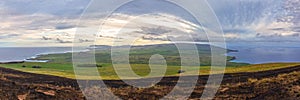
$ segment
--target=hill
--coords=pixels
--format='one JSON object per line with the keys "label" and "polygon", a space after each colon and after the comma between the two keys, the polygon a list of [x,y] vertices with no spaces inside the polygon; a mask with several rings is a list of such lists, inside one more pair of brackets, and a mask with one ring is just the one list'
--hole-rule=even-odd
{"label": "hill", "polygon": [[[176,66],[180,66],[181,65],[181,61],[178,49],[175,44],[156,44],[158,45],[153,45],[133,46],[119,46],[113,47],[105,45],[91,45],[88,49],[92,50],[96,50],[95,51],[96,62],[102,64],[110,64],[112,63],[111,58],[111,48],[113,48],[117,50],[120,50],[126,48],[130,48],[129,59],[131,64],[148,64],[149,59],[152,55],[157,54],[164,56],[168,65]],[[236,50],[232,50],[220,48],[221,47],[211,46],[207,44],[196,44],[198,51],[201,64],[201,65],[205,66],[209,66],[211,63],[211,48],[214,48],[214,50],[224,51],[225,49],[228,52],[236,52]],[[56,54],[42,55],[34,59],[35,60],[49,60],[49,62],[60,63],[71,63],[72,61],[72,53],[65,53],[63,54]],[[247,65],[243,63],[233,63],[229,61],[235,58],[233,57],[228,56],[227,59],[227,65],[237,67],[235,66]],[[183,43],[179,45],[187,46],[191,44],[185,44]],[[191,50],[188,48],[182,48],[185,50]],[[93,51],[88,51],[90,52],[84,52],[87,53],[93,53]],[[221,56],[225,55],[220,53],[220,57]]]}

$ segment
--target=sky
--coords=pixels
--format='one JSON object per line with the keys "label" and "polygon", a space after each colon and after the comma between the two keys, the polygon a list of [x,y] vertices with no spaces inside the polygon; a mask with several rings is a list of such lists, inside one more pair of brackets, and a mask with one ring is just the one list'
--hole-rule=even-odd
{"label": "sky", "polygon": [[[90,0],[0,0],[0,47],[11,46],[71,46],[75,43],[84,43],[93,44],[110,45],[116,42],[122,43],[125,41],[139,37],[135,40],[135,44],[151,44],[168,43],[172,40],[188,40],[187,33],[197,42],[206,42],[207,38],[204,32],[210,30],[205,28],[207,23],[197,22],[190,12],[187,12],[184,8],[172,3],[162,0],[139,0],[123,5],[119,8],[107,19],[105,15],[109,12],[105,10],[115,5],[114,0],[96,0],[95,5],[98,3],[106,5],[100,7],[96,6],[90,8],[88,12],[85,12],[87,7],[92,4]],[[231,42],[300,42],[300,0],[208,0],[208,3],[216,15],[222,27],[226,41]],[[75,37],[74,34],[92,34],[93,38],[81,37]],[[93,30],[98,30],[102,21],[106,21],[100,33]],[[83,20],[81,17],[84,12],[85,16]],[[77,33],[80,29],[82,33]]]}

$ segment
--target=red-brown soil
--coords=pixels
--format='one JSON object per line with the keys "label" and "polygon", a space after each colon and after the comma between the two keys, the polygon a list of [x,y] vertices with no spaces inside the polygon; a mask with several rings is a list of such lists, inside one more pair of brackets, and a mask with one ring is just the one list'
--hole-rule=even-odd
{"label": "red-brown soil", "polygon": [[[256,100],[267,99],[272,100],[277,99],[281,100],[282,99],[293,100],[300,99],[300,66],[295,66],[293,67],[275,70],[258,72],[244,73],[225,74],[221,85],[214,99],[219,100],[227,99],[229,100],[234,99],[239,100],[252,99]],[[0,68],[0,99],[3,100],[7,99],[12,100],[30,100],[34,99],[65,100],[77,100],[86,99],[83,95],[79,88],[76,80],[53,76],[44,75],[28,73],[18,71],[4,68]],[[127,85],[122,81],[114,80],[108,80],[104,81],[111,91],[122,99],[134,99],[138,100],[153,99],[158,99],[169,93],[177,83],[178,77],[165,77],[158,84],[153,87],[144,89],[139,88],[135,88]],[[199,79],[190,99],[196,99],[201,97],[208,76],[199,76]],[[98,93],[95,88],[103,88],[101,87],[94,87],[84,86],[89,88],[84,89],[84,91],[92,95]],[[153,79],[143,79],[143,82],[149,82]],[[86,83],[94,83],[97,81],[86,81]],[[100,99],[98,96],[94,98]],[[137,81],[135,80],[129,80],[132,81]]]}

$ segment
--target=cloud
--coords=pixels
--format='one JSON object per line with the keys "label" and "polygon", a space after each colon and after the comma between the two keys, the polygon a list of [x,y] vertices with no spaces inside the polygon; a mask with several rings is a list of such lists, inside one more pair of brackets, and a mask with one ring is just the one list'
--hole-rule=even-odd
{"label": "cloud", "polygon": [[287,30],[285,28],[271,28],[270,30],[278,31]]}
{"label": "cloud", "polygon": [[299,41],[298,36],[300,30],[294,27],[299,26],[300,18],[299,19],[300,9],[300,0],[221,0],[223,1],[215,0],[208,0],[214,10],[224,30],[225,36],[228,41],[283,41],[281,42],[290,41]]}
{"label": "cloud", "polygon": [[79,41],[79,43],[92,42],[94,42],[94,40],[84,39],[78,39]]}
{"label": "cloud", "polygon": [[228,33],[230,34],[225,34],[225,38],[231,39],[235,39],[239,38],[239,34],[235,33]]}
{"label": "cloud", "polygon": [[[107,37],[122,38],[117,41],[122,41],[132,40],[138,38],[145,40],[155,42],[153,41],[160,42],[171,42],[171,40],[180,41],[188,41],[192,42],[193,40],[198,41],[206,41],[206,35],[203,28],[191,22],[175,16],[170,14],[163,13],[160,13],[156,14],[145,14],[141,16],[122,14],[116,14],[112,15],[109,19],[106,20],[106,23],[104,23],[102,28],[101,35],[100,35],[103,39],[103,36]],[[103,43],[103,41],[99,40],[99,43]],[[151,42],[148,43],[151,44]]]}
{"label": "cloud", "polygon": [[[56,42],[60,45],[71,45],[72,43],[87,43],[94,42],[106,44],[110,44],[115,40],[121,42],[134,37],[140,36],[139,42],[144,43],[164,43],[170,40],[189,40],[188,36],[190,36],[196,41],[201,41],[208,42],[205,31],[212,31],[205,28],[205,25],[210,23],[200,23],[204,25],[202,26],[198,23],[191,14],[175,4],[160,0],[138,0],[122,6],[108,19],[104,19],[107,10],[111,8],[115,1],[105,0],[95,0],[96,3],[86,13],[85,19],[81,19],[82,24],[78,26],[79,17],[90,1],[91,0],[43,0],[38,2],[35,0],[2,0],[0,3],[0,27],[1,31],[0,38],[0,42],[6,42],[6,44],[17,44],[18,41],[20,45],[29,45],[40,42],[44,44],[55,45]],[[214,0],[207,0],[215,12],[225,33],[225,38],[229,41],[299,41],[300,23],[300,0]],[[82,30],[79,34],[91,34],[96,36],[90,37],[79,37],[79,39],[74,39],[75,30]],[[94,32],[99,26],[103,20],[107,21],[101,33]],[[97,3],[107,4],[99,7]],[[99,38],[95,42],[93,38]]]}
{"label": "cloud", "polygon": [[155,41],[153,40],[166,41],[171,41],[169,38],[171,37],[163,36],[154,36],[156,37],[152,36],[142,36],[143,41],[144,40],[148,40]]}
{"label": "cloud", "polygon": [[12,34],[0,33],[0,39],[4,39],[11,38],[19,36],[19,34]]}
{"label": "cloud", "polygon": [[147,27],[142,27],[141,30],[143,30],[139,33],[148,34],[155,35],[159,35],[167,33],[172,32],[171,30],[167,30],[166,27],[159,26],[157,27],[149,27],[151,28]]}
{"label": "cloud", "polygon": [[44,37],[43,35],[42,40],[51,40],[53,39],[45,36]]}
{"label": "cloud", "polygon": [[56,38],[56,41],[59,43],[72,43],[72,41],[68,41],[60,39],[61,38]]}
{"label": "cloud", "polygon": [[269,34],[257,33],[256,36],[258,38],[262,38],[267,39],[274,38],[272,39],[277,38],[281,38],[279,39],[287,38],[285,39],[292,38],[296,38],[296,37],[300,38],[300,33],[296,33],[282,34],[277,33]]}
{"label": "cloud", "polygon": [[60,25],[56,25],[55,28],[55,29],[59,30],[66,29],[75,28],[76,26],[75,25],[63,24],[58,24]]}
{"label": "cloud", "polygon": [[291,27],[294,32],[300,32],[300,27],[296,26],[295,27]]}
{"label": "cloud", "polygon": [[[9,39],[10,37],[6,36],[1,37],[0,43],[4,41],[13,44],[20,44],[16,42],[23,42],[22,44],[26,45],[30,45],[41,40],[41,38],[44,40],[48,40],[46,35],[49,33],[52,33],[58,30],[66,30],[70,29],[75,28],[77,22],[80,15],[83,11],[89,2],[89,0],[44,0],[40,1],[32,0],[0,0],[0,14],[1,20],[0,26],[1,32],[11,34],[18,35],[18,37],[12,37],[16,39]],[[49,44],[49,45],[53,45],[49,40]],[[47,43],[42,44],[47,46]],[[64,40],[59,42],[65,42]]]}
{"label": "cloud", "polygon": [[99,38],[103,38],[112,39],[122,39],[124,38],[113,36],[108,36],[102,35],[98,35]]}
{"label": "cloud", "polygon": [[25,15],[29,15],[39,13],[53,15],[65,17],[69,17],[78,16],[83,11],[86,6],[90,1],[91,0],[38,0],[40,1],[32,0],[1,0],[2,8],[4,8],[13,13],[10,14],[18,15],[20,14]]}
{"label": "cloud", "polygon": [[223,32],[226,33],[237,33],[241,34],[245,33],[249,33],[250,30],[246,29],[241,29],[237,28],[239,29],[224,29]]}

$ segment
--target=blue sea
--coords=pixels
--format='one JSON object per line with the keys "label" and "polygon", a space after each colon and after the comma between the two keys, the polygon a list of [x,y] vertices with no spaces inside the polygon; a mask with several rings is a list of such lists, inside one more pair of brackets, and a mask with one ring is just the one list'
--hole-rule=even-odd
{"label": "blue sea", "polygon": [[236,42],[234,43],[227,43],[227,48],[230,49],[238,50],[238,52],[232,52],[227,55],[231,56],[235,56],[237,58],[231,62],[241,62],[253,64],[267,63],[280,62],[300,62],[300,43],[296,42]]}
{"label": "blue sea", "polygon": [[[236,57],[237,58],[231,62],[241,62],[255,64],[263,63],[282,62],[300,62],[300,43],[294,42],[229,42],[231,43],[227,43],[227,49],[238,50],[238,52],[232,52],[227,54],[227,55]],[[59,53],[72,52],[72,48],[70,47],[0,47],[0,62],[22,61],[35,62],[46,62],[44,61],[37,61],[25,60],[27,59],[36,57],[37,55]],[[88,49],[85,48],[79,51],[83,51]]]}
{"label": "blue sea", "polygon": [[64,53],[68,52],[72,52],[72,48],[70,47],[0,47],[0,62],[6,62],[19,61],[36,62],[47,62],[45,61],[39,60],[41,61],[27,60],[27,59],[36,57],[36,56],[44,54]]}

